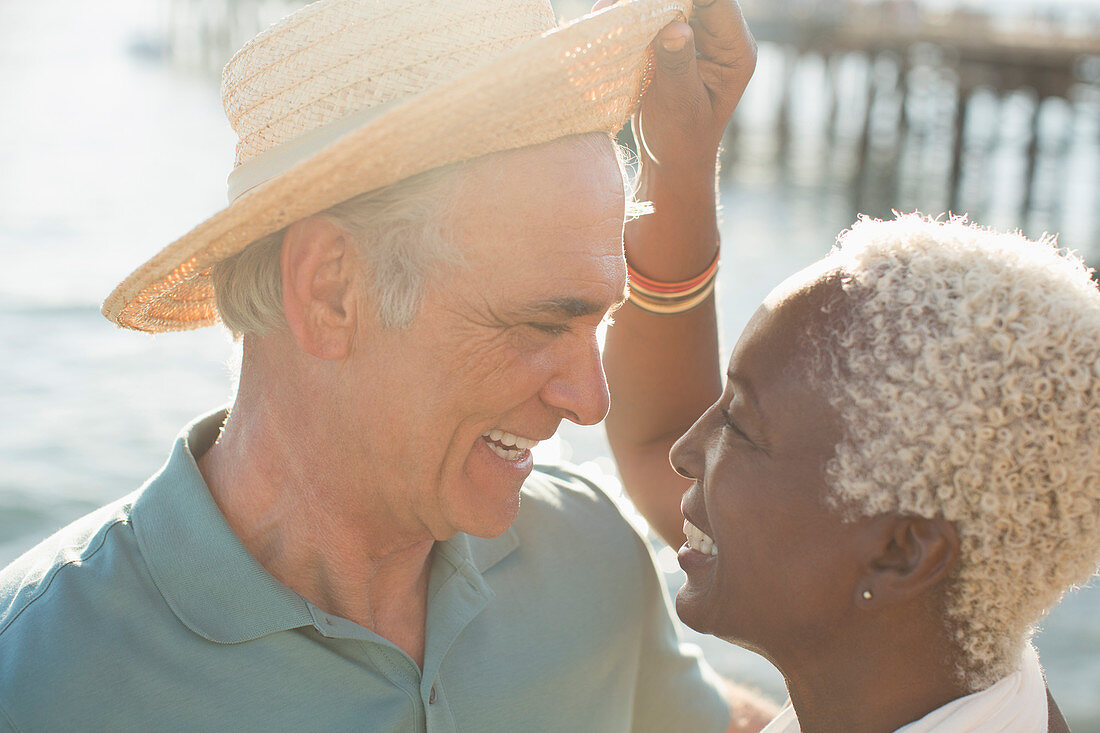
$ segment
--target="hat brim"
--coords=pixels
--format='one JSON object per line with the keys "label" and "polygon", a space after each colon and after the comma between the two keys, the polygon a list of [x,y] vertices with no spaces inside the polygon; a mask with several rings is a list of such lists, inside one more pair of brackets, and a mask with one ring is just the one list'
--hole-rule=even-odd
{"label": "hat brim", "polygon": [[211,273],[213,265],[260,238],[350,198],[437,167],[504,150],[534,145],[576,133],[619,130],[638,104],[650,72],[649,43],[666,23],[686,17],[692,0],[631,0],[583,17],[522,44],[470,72],[395,105],[276,178],[248,192],[155,255],[120,283],[103,303],[102,314],[121,327],[150,332],[194,329],[218,322]]}

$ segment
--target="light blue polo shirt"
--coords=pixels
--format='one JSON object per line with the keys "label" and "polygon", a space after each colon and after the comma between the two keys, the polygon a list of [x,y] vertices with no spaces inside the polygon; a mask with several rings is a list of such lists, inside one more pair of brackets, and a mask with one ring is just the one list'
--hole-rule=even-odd
{"label": "light blue polo shirt", "polygon": [[436,544],[430,577],[424,669],[388,640],[349,620],[326,613],[274,579],[238,541],[214,503],[194,461],[215,440],[224,411],[201,418],[183,430],[165,466],[143,488],[61,530],[0,572],[0,731],[468,731],[474,733],[530,731],[720,731],[729,723],[717,676],[678,637],[650,550],[598,488],[563,467],[540,467],[525,484],[517,522],[501,537],[486,540],[461,534]]}

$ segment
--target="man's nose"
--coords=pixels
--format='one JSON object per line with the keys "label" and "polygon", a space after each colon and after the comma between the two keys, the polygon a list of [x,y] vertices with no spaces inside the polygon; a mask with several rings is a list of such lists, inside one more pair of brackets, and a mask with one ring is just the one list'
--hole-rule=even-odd
{"label": "man's nose", "polygon": [[610,397],[597,340],[594,334],[589,338],[583,339],[561,356],[553,377],[546,383],[542,391],[542,399],[546,404],[559,410],[565,418],[580,425],[592,425],[602,421],[609,409]]}

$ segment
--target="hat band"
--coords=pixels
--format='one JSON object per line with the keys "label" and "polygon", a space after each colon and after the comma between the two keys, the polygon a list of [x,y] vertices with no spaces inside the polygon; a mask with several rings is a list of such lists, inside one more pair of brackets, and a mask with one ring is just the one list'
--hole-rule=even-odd
{"label": "hat band", "polygon": [[399,102],[404,100],[395,99],[374,106],[358,110],[344,117],[308,131],[284,143],[261,153],[234,168],[227,178],[228,200],[230,204],[252,189],[280,176],[301,162],[306,160]]}

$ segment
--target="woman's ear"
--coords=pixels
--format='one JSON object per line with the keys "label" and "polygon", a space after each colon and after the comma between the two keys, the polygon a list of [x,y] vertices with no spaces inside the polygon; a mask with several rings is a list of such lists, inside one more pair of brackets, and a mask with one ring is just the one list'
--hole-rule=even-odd
{"label": "woman's ear", "polygon": [[353,344],[357,323],[357,301],[364,291],[358,284],[360,266],[355,254],[355,245],[344,231],[331,221],[321,217],[311,217],[296,222],[289,227],[284,237],[281,253],[281,276],[284,312],[289,329],[303,350],[317,358],[335,360],[347,357]]}
{"label": "woman's ear", "polygon": [[855,592],[857,605],[868,608],[878,605],[908,601],[922,594],[945,578],[958,561],[959,551],[959,539],[954,523],[939,517],[929,519],[920,516],[890,514],[875,518],[867,523],[862,540],[866,561],[864,576]]}

